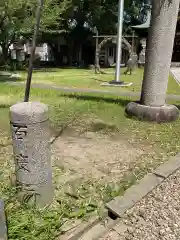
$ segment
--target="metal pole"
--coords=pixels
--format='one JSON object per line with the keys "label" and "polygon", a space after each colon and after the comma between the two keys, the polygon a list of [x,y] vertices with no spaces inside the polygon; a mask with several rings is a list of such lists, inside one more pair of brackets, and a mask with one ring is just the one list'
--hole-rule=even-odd
{"label": "metal pole", "polygon": [[122,40],[123,21],[124,5],[124,0],[119,0],[118,9],[118,25],[117,42],[116,59],[116,69],[115,80],[116,82],[120,82],[120,73],[121,57]]}
{"label": "metal pole", "polygon": [[38,0],[38,5],[36,15],[36,22],[34,32],[32,47],[31,52],[29,63],[28,72],[27,80],[26,85],[25,93],[24,102],[28,102],[29,101],[29,97],[30,93],[31,83],[33,68],[33,63],[35,54],[37,39],[39,31],[40,22],[41,14],[44,2],[44,0]]}
{"label": "metal pole", "polygon": [[98,47],[99,41],[98,40],[98,36],[99,34],[97,29],[96,32],[96,52],[95,55],[96,53],[95,59],[95,63],[97,67],[98,64],[98,60],[97,62],[98,54]]}
{"label": "metal pole", "polygon": [[98,44],[99,46],[99,38],[98,40],[99,33],[96,27],[96,42],[95,57],[95,73],[98,73],[99,67],[99,51],[98,46],[99,48]]}

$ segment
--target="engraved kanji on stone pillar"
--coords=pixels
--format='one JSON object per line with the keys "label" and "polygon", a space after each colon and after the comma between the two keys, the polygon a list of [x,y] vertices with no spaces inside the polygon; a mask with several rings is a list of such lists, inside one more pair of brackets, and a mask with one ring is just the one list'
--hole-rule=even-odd
{"label": "engraved kanji on stone pillar", "polygon": [[27,134],[27,126],[22,126],[15,124],[12,125],[12,126],[14,134],[16,135],[17,140],[23,140],[23,139]]}
{"label": "engraved kanji on stone pillar", "polygon": [[30,200],[41,207],[42,207],[51,202],[53,197],[52,173],[50,159],[49,132],[49,128],[48,107],[44,104],[39,103],[35,102],[26,102],[13,105],[10,109],[10,114],[12,134],[15,165],[16,179],[16,184],[20,190],[19,195],[21,200],[24,201]]}

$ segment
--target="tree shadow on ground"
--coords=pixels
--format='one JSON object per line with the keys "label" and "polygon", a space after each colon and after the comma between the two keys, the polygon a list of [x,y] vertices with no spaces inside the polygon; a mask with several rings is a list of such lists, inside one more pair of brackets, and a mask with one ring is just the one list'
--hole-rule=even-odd
{"label": "tree shadow on ground", "polygon": [[173,104],[175,105],[173,106],[176,106],[180,111],[180,105]]}
{"label": "tree shadow on ground", "polygon": [[91,78],[91,79],[99,82],[108,83],[108,81],[103,80],[95,78]]}
{"label": "tree shadow on ground", "polygon": [[61,69],[59,68],[34,68],[34,71],[39,72],[44,72],[42,73],[47,72],[57,72]]}
{"label": "tree shadow on ground", "polygon": [[49,66],[35,66],[34,69],[35,71],[42,72],[58,72],[60,70],[76,70],[78,69],[91,70],[85,67],[81,67],[65,66],[53,66],[55,67],[51,66],[47,67]]}
{"label": "tree shadow on ground", "polygon": [[52,138],[50,140],[50,145],[52,145],[65,131],[68,127],[70,125],[66,124],[64,125],[63,126],[62,124],[61,129],[55,131],[55,127],[54,130],[52,126],[50,127],[52,133],[53,131],[52,135]]}
{"label": "tree shadow on ground", "polygon": [[104,102],[118,104],[124,107],[131,101],[132,101],[129,97],[129,100],[127,99],[113,98],[101,96],[94,96],[86,95],[70,94],[62,94],[64,95],[60,95],[67,98],[80,100],[85,101],[89,101],[102,102],[100,101]]}
{"label": "tree shadow on ground", "polygon": [[4,77],[5,76],[0,76],[0,82],[4,82],[8,81],[8,78]]}
{"label": "tree shadow on ground", "polygon": [[1,104],[0,105],[0,109],[8,109],[13,105],[8,103],[3,103]]}
{"label": "tree shadow on ground", "polygon": [[14,78],[10,78],[2,76],[0,76],[0,82],[14,82],[21,81],[21,79]]}

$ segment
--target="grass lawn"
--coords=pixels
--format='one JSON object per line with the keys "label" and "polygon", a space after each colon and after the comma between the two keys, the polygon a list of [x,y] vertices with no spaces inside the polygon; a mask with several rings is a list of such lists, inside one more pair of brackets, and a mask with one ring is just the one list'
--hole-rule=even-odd
{"label": "grass lawn", "polygon": [[[122,194],[129,186],[133,184],[145,174],[180,151],[180,118],[176,122],[165,124],[160,124],[141,122],[131,119],[124,117],[124,106],[132,99],[93,94],[66,94],[50,90],[31,89],[31,100],[44,102],[49,105],[52,135],[58,135],[63,128],[61,135],[52,146],[52,155],[53,175],[55,190],[55,198],[51,206],[43,210],[39,210],[25,205],[19,204],[15,196],[14,180],[14,167],[9,126],[9,107],[13,104],[23,99],[24,92],[24,88],[13,86],[0,82],[0,166],[1,164],[0,176],[1,180],[0,187],[2,198],[5,199],[9,233],[9,240],[22,240],[26,239],[41,240],[51,240],[58,239],[60,233],[65,232],[80,220],[85,219],[93,215],[101,214],[103,204],[116,196]],[[62,79],[61,77],[65,72],[65,70],[59,71],[57,72],[35,73],[34,78],[39,75],[43,84],[47,81],[41,76],[49,76],[57,74],[52,83]],[[175,81],[172,79],[169,84],[169,92],[176,93],[178,87]],[[66,78],[72,81],[72,71],[77,74],[83,70],[68,70]],[[89,79],[89,85],[84,82],[84,87],[91,86]],[[82,81],[87,77],[85,71]],[[180,105],[180,101],[173,104]],[[102,78],[110,76],[101,75]],[[91,74],[87,71],[88,78]],[[80,79],[77,83],[81,84]],[[63,80],[65,85],[66,80]]]}
{"label": "grass lawn", "polygon": [[[110,87],[100,86],[104,82],[108,82],[114,79],[114,69],[103,69],[108,74],[95,74],[93,70],[75,69],[52,69],[49,73],[47,69],[37,70],[34,72],[32,82],[35,83],[40,83],[66,87],[87,88],[100,89],[104,90],[129,91],[140,91],[142,83],[143,75],[143,69],[136,69],[132,76],[125,76],[123,73],[125,69],[122,69],[122,73],[121,80],[125,82],[131,82],[134,84],[130,87],[121,87],[123,88],[115,87]],[[175,94],[180,94],[180,88],[170,75],[169,80],[168,93]],[[26,79],[26,73],[21,71],[22,80],[25,81]]]}

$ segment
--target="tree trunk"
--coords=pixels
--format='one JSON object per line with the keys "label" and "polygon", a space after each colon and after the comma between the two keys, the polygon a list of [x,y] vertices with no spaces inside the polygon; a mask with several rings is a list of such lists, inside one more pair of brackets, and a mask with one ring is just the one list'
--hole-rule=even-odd
{"label": "tree trunk", "polygon": [[82,56],[83,48],[82,50],[83,46],[81,42],[79,42],[79,46],[78,49],[79,47],[78,56],[78,67],[83,67],[83,61]]}
{"label": "tree trunk", "polygon": [[100,69],[100,68],[99,61],[100,63],[99,56],[99,52],[100,54],[99,47],[99,42],[98,35],[99,35],[97,30],[96,37],[96,47],[95,51],[96,49],[95,54],[95,74],[97,74]]}
{"label": "tree trunk", "polygon": [[148,106],[157,107],[163,106],[165,104],[165,100],[168,82],[168,79],[171,61],[174,40],[180,0],[152,0],[152,12],[151,23],[148,36],[146,55],[146,59],[144,76],[141,95],[141,104]]}
{"label": "tree trunk", "polygon": [[73,66],[73,55],[72,57],[73,51],[73,43],[69,41],[68,44],[68,62],[69,66]]}
{"label": "tree trunk", "polygon": [[54,61],[56,66],[57,64],[57,67],[60,63],[60,56],[61,56],[59,51],[57,51],[58,47],[58,46],[59,45],[55,44],[48,43],[51,48],[51,49],[53,53]]}
{"label": "tree trunk", "polygon": [[95,56],[95,72],[96,74],[100,73],[101,69],[100,71],[100,56],[99,58],[100,54],[100,51],[99,46],[97,46]]}
{"label": "tree trunk", "polygon": [[6,65],[8,62],[8,50],[9,46],[7,44],[3,44],[1,45],[2,49],[2,56],[1,63],[2,65]]}

